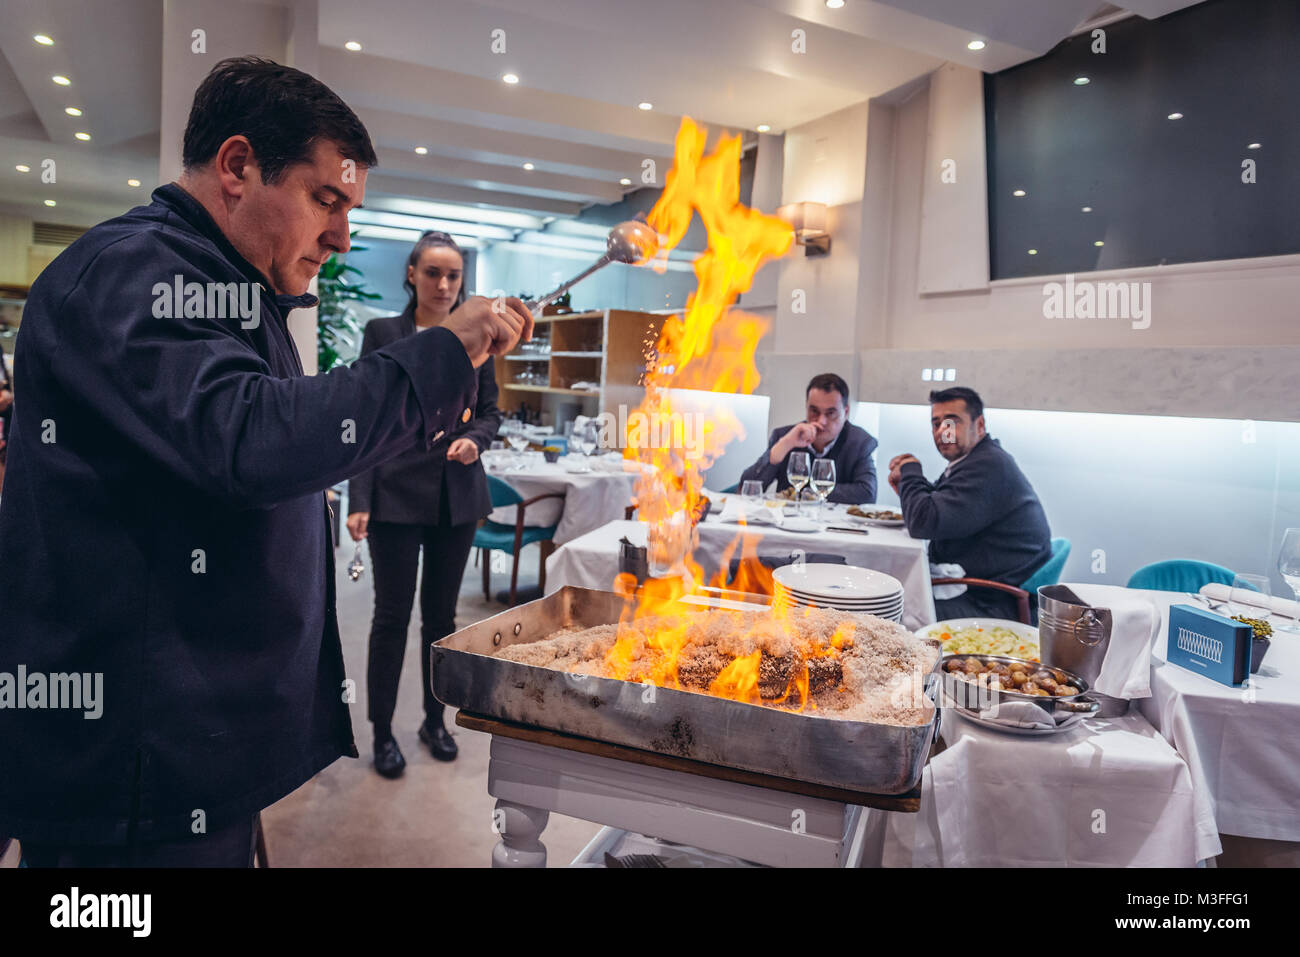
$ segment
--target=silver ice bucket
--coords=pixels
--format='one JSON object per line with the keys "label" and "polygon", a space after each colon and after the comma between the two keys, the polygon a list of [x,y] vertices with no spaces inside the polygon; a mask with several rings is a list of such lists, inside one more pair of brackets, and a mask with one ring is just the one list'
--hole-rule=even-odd
{"label": "silver ice bucket", "polygon": [[[1038,588],[1038,622],[1041,660],[1044,664],[1075,672],[1094,686],[1102,666],[1111,637],[1112,615],[1109,609],[1090,606],[1064,585],[1049,585]],[[1131,705],[1130,700],[1100,694],[1094,690],[1090,695],[1101,704],[1097,717],[1116,717],[1125,714]]]}

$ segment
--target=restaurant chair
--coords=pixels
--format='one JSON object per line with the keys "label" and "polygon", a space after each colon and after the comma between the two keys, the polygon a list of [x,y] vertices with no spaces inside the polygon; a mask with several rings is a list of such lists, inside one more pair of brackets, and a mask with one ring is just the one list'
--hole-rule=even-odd
{"label": "restaurant chair", "polygon": [[1177,559],[1151,563],[1136,570],[1127,581],[1127,588],[1177,592],[1199,592],[1200,588],[1210,583],[1232,584],[1236,575],[1234,571],[1213,563],[1188,559]]}
{"label": "restaurant chair", "polygon": [[472,546],[480,550],[485,599],[491,599],[491,551],[498,550],[511,553],[513,557],[509,603],[512,608],[517,602],[519,560],[522,548],[534,542],[543,543],[539,569],[539,586],[544,592],[546,544],[552,541],[557,525],[534,527],[524,525],[526,511],[529,506],[548,498],[565,498],[564,494],[559,492],[544,493],[525,500],[504,481],[493,476],[487,476],[493,509],[511,505],[516,507],[515,523],[511,525],[485,520],[476,531]]}
{"label": "restaurant chair", "polygon": [[1019,587],[984,579],[966,577],[960,578],[936,578],[931,581],[932,586],[955,584],[963,584],[969,587],[985,588],[1000,591],[1011,595],[1016,599],[1018,620],[1025,625],[1036,625],[1037,619],[1036,601],[1031,601],[1039,587],[1058,583],[1071,549],[1070,540],[1063,538],[1052,538],[1051,543],[1051,557]]}

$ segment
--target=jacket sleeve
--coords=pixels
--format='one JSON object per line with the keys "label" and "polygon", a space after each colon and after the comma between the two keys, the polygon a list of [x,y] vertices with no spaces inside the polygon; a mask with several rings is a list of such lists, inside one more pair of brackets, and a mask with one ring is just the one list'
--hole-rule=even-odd
{"label": "jacket sleeve", "polygon": [[[372,467],[453,427],[474,393],[474,369],[459,340],[448,330],[435,328],[394,343],[324,375],[281,378],[274,374],[238,321],[211,318],[158,318],[151,293],[154,281],[182,273],[189,279],[217,281],[166,245],[125,240],[101,250],[55,308],[59,318],[52,348],[41,357],[64,392],[57,401],[76,410],[71,427],[92,427],[220,501],[239,507],[266,507],[324,489]],[[103,291],[117,290],[110,300]]]}
{"label": "jacket sleeve", "polygon": [[[348,514],[371,512],[376,469],[371,468],[352,477],[348,483]],[[364,326],[362,345],[359,358],[367,355],[377,349],[377,339],[376,332],[378,327],[372,319]]]}
{"label": "jacket sleeve", "polygon": [[1006,510],[1004,484],[997,475],[984,468],[970,467],[955,470],[941,488],[937,488],[924,478],[922,467],[919,462],[909,462],[900,468],[899,497],[906,527],[911,537],[938,540],[964,538],[974,535],[1000,518]]}
{"label": "jacket sleeve", "polygon": [[756,461],[742,473],[740,482],[755,480],[759,481],[765,490],[773,480],[779,481],[782,474],[782,463],[772,464],[770,460],[770,451],[782,435],[783,430],[775,429],[770,435],[767,447]]}
{"label": "jacket sleeve", "polygon": [[828,497],[829,502],[849,504],[875,503],[877,492],[877,476],[872,454],[879,442],[868,433],[858,456],[846,464],[846,474],[843,481],[839,481]]}
{"label": "jacket sleeve", "polygon": [[499,390],[495,381],[494,362],[490,360],[482,365],[478,371],[478,392],[474,415],[461,435],[474,441],[480,453],[489,448],[496,436],[503,419],[503,414],[497,405]]}

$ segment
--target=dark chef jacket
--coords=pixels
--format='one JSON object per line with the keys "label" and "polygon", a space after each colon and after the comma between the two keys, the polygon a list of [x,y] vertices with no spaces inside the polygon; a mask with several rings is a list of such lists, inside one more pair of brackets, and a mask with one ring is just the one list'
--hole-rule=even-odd
{"label": "dark chef jacket", "polygon": [[[48,266],[31,288],[16,346],[15,381],[21,382],[0,515],[0,673],[102,673],[102,716],[88,720],[82,711],[0,707],[0,834],[51,842],[120,843],[128,839],[172,839],[237,821],[276,801],[342,755],[356,757],[335,607],[333,558],[324,489],[453,428],[474,398],[475,372],[459,340],[444,328],[420,332],[327,375],[305,377],[285,323],[286,312],[315,299],[272,295],[266,278],[238,254],[203,208],[177,185],[155,190],[152,203],[92,229]],[[261,284],[259,323],[214,318],[157,318],[156,283],[171,284],[178,273],[186,281]]]}
{"label": "dark chef jacket", "polygon": [[[477,370],[477,399],[470,418],[444,433],[432,448],[416,447],[354,478],[349,482],[348,513],[368,512],[372,521],[436,526],[440,521],[442,500],[445,495],[452,526],[477,521],[492,512],[488,481],[480,459],[468,465],[446,459],[449,446],[456,438],[470,438],[481,453],[490,447],[503,418],[497,406],[498,391],[492,362],[486,362]],[[412,305],[400,315],[371,319],[364,328],[362,355],[417,333]]]}

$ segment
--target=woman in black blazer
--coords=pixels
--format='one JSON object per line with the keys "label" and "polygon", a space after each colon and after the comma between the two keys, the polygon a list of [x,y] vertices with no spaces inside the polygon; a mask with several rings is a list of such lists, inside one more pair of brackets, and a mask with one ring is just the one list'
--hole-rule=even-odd
{"label": "woman in black blazer", "polygon": [[[354,540],[369,538],[375,589],[375,604],[369,644],[367,680],[370,719],[374,728],[374,759],[376,771],[386,777],[399,777],[406,763],[390,731],[416,583],[420,549],[425,551],[420,593],[421,627],[420,653],[425,719],[418,736],[437,760],[452,761],[459,750],[443,723],[443,705],[430,693],[429,646],[452,632],[458,594],[478,521],[491,511],[490,493],[479,453],[490,446],[502,420],[491,360],[478,369],[477,399],[472,416],[427,448],[413,449],[349,481],[348,528]],[[426,231],[409,255],[405,284],[411,299],[402,315],[369,320],[364,331],[362,355],[442,322],[465,299],[463,254],[449,234]]]}

